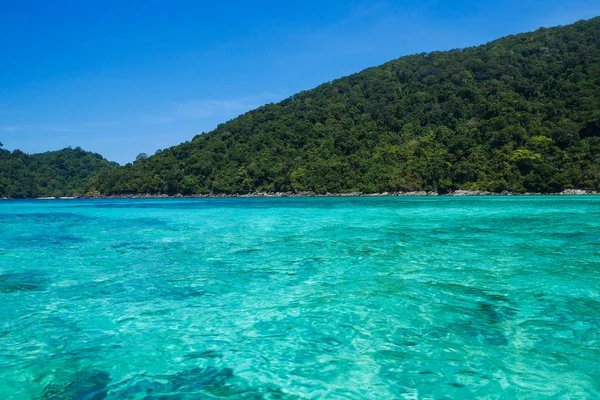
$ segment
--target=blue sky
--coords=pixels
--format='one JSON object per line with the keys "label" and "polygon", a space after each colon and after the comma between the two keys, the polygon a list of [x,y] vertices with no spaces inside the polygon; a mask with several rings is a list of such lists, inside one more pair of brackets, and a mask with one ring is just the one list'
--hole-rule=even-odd
{"label": "blue sky", "polygon": [[132,161],[139,152],[151,153],[190,139],[196,134],[214,129],[218,124],[263,104],[281,100],[299,91],[408,54],[478,45],[508,34],[534,30],[541,26],[563,25],[600,15],[600,2],[596,0],[496,1],[357,1],[321,0],[251,1],[118,0],[87,0],[63,1],[0,0],[0,140],[7,149],[19,149],[31,153],[80,146],[121,163]]}

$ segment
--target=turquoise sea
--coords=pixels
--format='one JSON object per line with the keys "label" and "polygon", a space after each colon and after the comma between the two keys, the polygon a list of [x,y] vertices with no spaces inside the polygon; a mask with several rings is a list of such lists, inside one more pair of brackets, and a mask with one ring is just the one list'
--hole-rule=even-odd
{"label": "turquoise sea", "polygon": [[316,198],[0,201],[0,399],[474,399],[600,399],[600,196],[568,197],[534,197],[434,198]]}

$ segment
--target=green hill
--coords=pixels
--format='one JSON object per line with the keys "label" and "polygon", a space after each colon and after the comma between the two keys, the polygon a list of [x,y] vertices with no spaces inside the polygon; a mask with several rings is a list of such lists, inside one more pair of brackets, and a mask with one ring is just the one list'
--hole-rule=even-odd
{"label": "green hill", "polygon": [[86,185],[91,179],[101,172],[117,168],[118,164],[109,162],[98,154],[87,152],[79,148],[73,149],[69,148],[57,151],[29,155],[19,150],[11,152],[0,148],[0,197],[25,198],[48,197],[76,196],[85,194]]}
{"label": "green hill", "polygon": [[241,193],[260,191],[368,192],[434,190],[442,193],[454,189],[525,192],[554,192],[569,188],[600,190],[600,17],[568,26],[547,29],[503,38],[479,47],[407,56],[295,95],[277,104],[268,104],[221,125],[213,131],[124,167],[102,173],[89,187],[104,194],[150,193],[154,194]]}

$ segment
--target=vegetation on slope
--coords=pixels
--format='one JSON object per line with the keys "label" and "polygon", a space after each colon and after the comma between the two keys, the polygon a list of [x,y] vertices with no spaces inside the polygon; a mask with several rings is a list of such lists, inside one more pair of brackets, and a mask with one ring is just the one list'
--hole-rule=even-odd
{"label": "vegetation on slope", "polygon": [[257,191],[372,192],[426,190],[444,192],[455,189],[526,192],[556,192],[568,188],[600,190],[600,17],[571,25],[507,37],[478,47],[404,57],[295,95],[277,104],[266,105],[219,126],[213,131],[124,167],[101,174],[89,187],[104,194],[149,193],[153,194],[242,193]]}
{"label": "vegetation on slope", "polygon": [[117,168],[118,164],[109,162],[98,154],[84,151],[80,148],[73,149],[69,148],[57,151],[29,155],[19,150],[11,152],[2,148],[0,143],[0,197],[23,198],[76,196],[83,195],[88,181],[101,172]]}

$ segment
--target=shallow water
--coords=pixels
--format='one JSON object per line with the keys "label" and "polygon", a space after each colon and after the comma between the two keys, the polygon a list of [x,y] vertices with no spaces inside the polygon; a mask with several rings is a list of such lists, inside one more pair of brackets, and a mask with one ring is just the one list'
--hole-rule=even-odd
{"label": "shallow water", "polygon": [[0,399],[193,399],[400,398],[413,399],[600,398],[600,197],[576,197],[207,199],[32,201],[0,201]]}

